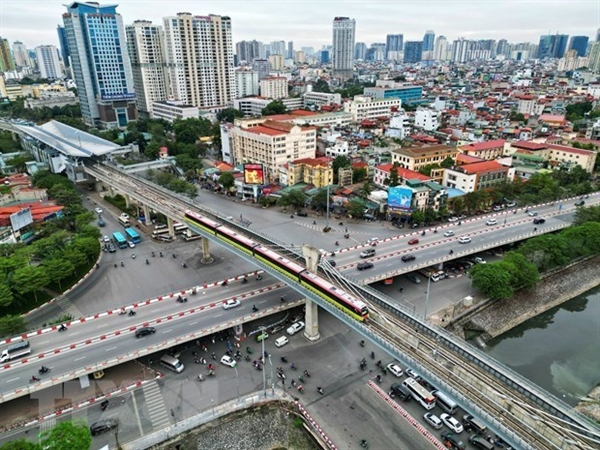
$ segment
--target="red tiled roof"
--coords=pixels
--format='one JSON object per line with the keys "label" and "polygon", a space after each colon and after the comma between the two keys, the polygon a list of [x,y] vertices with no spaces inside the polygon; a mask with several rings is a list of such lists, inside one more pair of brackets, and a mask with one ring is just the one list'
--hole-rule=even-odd
{"label": "red tiled roof", "polygon": [[283,135],[287,134],[287,132],[275,129],[261,125],[260,125],[245,130],[245,131],[256,134],[260,134],[272,136]]}
{"label": "red tiled roof", "polygon": [[456,157],[456,162],[458,163],[469,164],[483,161],[482,159],[477,157],[462,153],[459,153]]}
{"label": "red tiled roof", "polygon": [[543,114],[539,116],[539,121],[554,122],[564,122],[565,120],[565,115],[564,115]]}
{"label": "red tiled roof", "polygon": [[470,164],[465,165],[461,167],[464,172],[470,174],[499,171],[500,170],[507,170],[507,168],[499,163],[495,161],[486,161]]}
{"label": "red tiled roof", "polygon": [[495,140],[487,141],[476,143],[472,143],[465,145],[459,147],[462,149],[472,151],[481,151],[490,149],[494,149],[499,147],[503,147],[506,141],[503,139]]}
{"label": "red tiled roof", "polygon": [[[403,168],[399,167],[397,169],[398,177],[402,179],[417,179],[421,181],[427,181],[432,178],[418,172]],[[384,172],[390,173],[393,166],[393,164],[383,164],[375,167]]]}
{"label": "red tiled roof", "polygon": [[529,150],[542,150],[547,148],[549,146],[546,144],[541,144],[530,141],[517,141],[510,144],[514,147]]}
{"label": "red tiled roof", "polygon": [[566,146],[554,144],[547,144],[547,147],[551,149],[562,151],[569,153],[578,154],[588,156],[594,153],[594,151],[575,148],[573,147]]}
{"label": "red tiled roof", "polygon": [[304,110],[294,110],[290,112],[291,115],[302,116],[312,116],[318,114],[315,112]]}

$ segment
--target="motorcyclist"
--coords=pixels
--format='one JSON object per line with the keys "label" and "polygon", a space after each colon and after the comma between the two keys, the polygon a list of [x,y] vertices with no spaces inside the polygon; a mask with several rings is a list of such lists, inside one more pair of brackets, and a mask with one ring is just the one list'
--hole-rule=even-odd
{"label": "motorcyclist", "polygon": [[453,250],[451,249],[449,252],[450,256],[451,255],[453,254]]}
{"label": "motorcyclist", "polygon": [[145,260],[147,265],[149,265],[149,260],[147,259]]}
{"label": "motorcyclist", "polygon": [[321,387],[317,387],[317,391],[322,395],[324,394],[323,389]]}
{"label": "motorcyclist", "polygon": [[335,241],[335,245],[338,246],[339,246],[339,241]]}
{"label": "motorcyclist", "polygon": [[258,309],[254,304],[252,307],[252,311],[254,312],[258,311]]}

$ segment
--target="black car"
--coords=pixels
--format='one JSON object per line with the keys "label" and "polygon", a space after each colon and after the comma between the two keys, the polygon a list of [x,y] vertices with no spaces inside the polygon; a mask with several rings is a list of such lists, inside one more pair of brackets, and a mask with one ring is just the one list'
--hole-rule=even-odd
{"label": "black car", "polygon": [[107,419],[103,420],[93,423],[90,427],[90,431],[93,436],[106,432],[117,427],[119,422],[115,419]]}
{"label": "black car", "polygon": [[297,211],[296,214],[297,216],[302,217],[306,217],[309,215],[305,212]]}
{"label": "black car", "polygon": [[585,201],[583,200],[581,200],[577,202],[576,201],[575,206],[580,207],[585,205]]}
{"label": "black car", "polygon": [[374,267],[374,266],[372,263],[368,262],[362,262],[357,265],[357,269],[360,271],[368,269]]}
{"label": "black car", "polygon": [[541,218],[535,218],[533,221],[534,224],[541,224],[545,223],[545,219]]}
{"label": "black car", "polygon": [[156,330],[155,329],[154,327],[144,327],[137,330],[136,330],[135,334],[136,338],[138,338],[146,336],[152,334],[154,334]]}
{"label": "black car", "polygon": [[401,259],[403,262],[407,262],[415,260],[416,258],[413,254],[402,255]]}
{"label": "black car", "polygon": [[448,431],[448,432],[441,432],[442,441],[445,447],[454,450],[465,450],[466,448],[465,444],[453,433]]}
{"label": "black car", "polygon": [[109,245],[108,243],[108,252],[111,253],[115,253],[116,251],[116,246],[115,248],[114,244],[110,243]]}

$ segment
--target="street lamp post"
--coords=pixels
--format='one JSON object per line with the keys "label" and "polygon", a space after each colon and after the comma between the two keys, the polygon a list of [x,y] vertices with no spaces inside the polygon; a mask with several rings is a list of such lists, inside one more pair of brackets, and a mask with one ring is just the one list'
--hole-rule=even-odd
{"label": "street lamp post", "polygon": [[[261,338],[262,348],[262,354],[263,362],[265,359],[265,349],[264,338],[264,334],[266,331],[265,327],[261,327],[260,330],[261,330],[261,334],[262,340]],[[263,378],[263,388],[264,396],[266,399],[266,376],[264,368],[264,363],[262,372]]]}
{"label": "street lamp post", "polygon": [[274,385],[273,370],[273,366],[271,356],[269,353],[268,357],[269,359],[270,367],[271,375],[270,373],[271,379],[272,395],[273,397],[275,393],[274,390]]}
{"label": "street lamp post", "polygon": [[428,279],[426,295],[426,301],[425,306],[424,319],[426,323],[427,321],[427,315],[429,307],[430,289],[431,280],[431,276],[429,276]]}
{"label": "street lamp post", "polygon": [[240,394],[239,381],[237,367],[237,363],[234,367],[236,378],[237,391],[238,403],[240,402]]}
{"label": "street lamp post", "polygon": [[331,166],[331,161],[328,162],[327,179],[327,188],[326,209],[326,228],[329,228],[329,216],[330,210],[329,212],[330,192],[330,181],[328,177],[329,175],[329,169]]}

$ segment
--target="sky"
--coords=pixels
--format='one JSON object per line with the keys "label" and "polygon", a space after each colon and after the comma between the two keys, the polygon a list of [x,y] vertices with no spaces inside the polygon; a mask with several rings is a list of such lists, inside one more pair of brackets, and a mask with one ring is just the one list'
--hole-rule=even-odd
{"label": "sky", "polygon": [[[600,25],[600,0],[360,0],[306,0],[302,1],[286,0],[217,0],[123,0],[114,2],[100,1],[100,4],[116,4],[125,24],[142,19],[162,25],[162,18],[184,12],[200,15],[216,14],[232,17],[233,42],[256,39],[265,43],[282,40],[293,41],[296,50],[303,46],[319,49],[331,43],[333,17],[340,16],[354,18],[356,22],[356,42],[385,42],[386,34],[404,34],[404,40],[422,40],[425,30],[433,30],[437,36],[444,35],[450,41],[462,37],[469,39],[506,39],[510,42],[539,42],[540,35],[554,33],[589,36],[593,40]],[[49,44],[58,46],[56,29],[69,2],[58,0],[0,0],[0,36],[12,42],[19,39],[29,48]]]}

